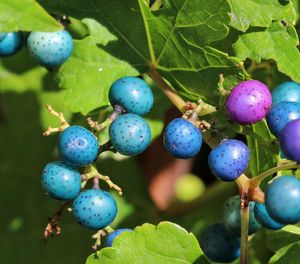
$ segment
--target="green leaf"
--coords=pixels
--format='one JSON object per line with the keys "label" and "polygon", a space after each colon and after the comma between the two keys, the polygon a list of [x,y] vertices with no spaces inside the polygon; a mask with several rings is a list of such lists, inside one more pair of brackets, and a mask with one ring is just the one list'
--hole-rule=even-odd
{"label": "green leaf", "polygon": [[[73,111],[80,111],[84,113],[107,104],[107,91],[112,83],[116,78],[115,67],[103,76],[98,71],[99,67],[107,69],[105,63],[109,62],[108,54],[115,56],[114,65],[121,65],[123,75],[146,73],[152,68],[156,69],[171,82],[175,89],[179,90],[185,97],[192,99],[204,98],[211,101],[217,100],[215,94],[210,90],[217,87],[218,77],[221,71],[225,74],[235,75],[241,72],[238,66],[240,61],[220,51],[208,46],[212,42],[225,38],[228,32],[230,5],[228,1],[219,0],[215,1],[197,0],[176,0],[165,2],[164,8],[151,12],[147,2],[143,0],[127,1],[115,0],[109,1],[92,1],[86,2],[82,0],[73,1],[67,0],[62,4],[58,1],[39,0],[40,2],[50,10],[69,14],[78,19],[89,17],[95,20],[85,21],[91,35],[90,39],[75,44],[75,51],[72,57],[60,70],[61,86],[70,90],[67,103]],[[72,80],[71,76],[76,76],[79,71],[86,77]],[[85,101],[87,96],[93,100],[87,105]],[[99,44],[97,49],[96,45],[92,46],[92,39]],[[124,68],[125,60],[128,64],[126,70]],[[101,91],[99,94],[99,83],[101,83]],[[132,68],[136,68],[134,74]]]}
{"label": "green leaf", "polygon": [[243,0],[243,3],[239,0],[230,0],[232,6],[231,17],[232,18],[230,24],[233,27],[241,31],[245,32],[250,26],[259,27],[269,27],[274,20],[284,20],[292,24],[296,18],[296,14],[292,4],[284,5],[280,4],[280,0]]}
{"label": "green leaf", "polygon": [[274,22],[269,28],[264,31],[248,33],[240,36],[238,40],[234,45],[234,47],[237,57],[243,60],[249,58],[259,63],[263,59],[271,59],[275,60],[279,71],[285,74],[295,81],[300,81],[300,54],[297,48],[298,42],[297,34],[294,28],[292,27],[285,26],[279,22]]}
{"label": "green leaf", "polygon": [[246,128],[243,128],[243,132],[246,136],[248,146],[250,150],[250,156],[249,169],[252,176],[255,176],[262,172],[271,168],[275,166],[276,162],[275,156],[278,152],[278,146],[279,145],[275,144],[274,138],[271,134],[265,120],[261,121]]}
{"label": "green leaf", "polygon": [[162,222],[157,226],[146,224],[135,228],[133,232],[124,233],[114,240],[113,247],[101,249],[98,253],[98,259],[94,253],[88,257],[86,264],[110,264],[130,264],[134,263],[153,264],[177,264],[192,264],[204,264],[209,263],[203,254],[195,237],[179,226],[169,222]]}
{"label": "green leaf", "polygon": [[67,89],[66,99],[65,104],[74,112],[81,112],[85,114],[100,106],[104,106],[109,104],[108,97],[108,91],[113,81],[127,75],[137,75],[138,73],[134,68],[127,63],[116,58],[102,49],[98,48],[96,43],[92,37],[88,37],[82,40],[74,40],[75,47],[72,55],[65,64],[62,65],[58,72],[59,86]]}
{"label": "green leaf", "polygon": [[299,241],[300,237],[300,227],[295,226],[291,225],[287,225],[287,226],[280,230],[276,231],[269,231],[268,233],[267,240],[267,244],[270,249],[275,252],[281,248],[285,247],[285,246],[293,243]]}
{"label": "green leaf", "polygon": [[23,31],[56,31],[62,29],[62,26],[49,14],[34,0],[1,0],[0,5],[0,32]]}
{"label": "green leaf", "polygon": [[298,242],[295,243],[290,245],[289,245],[283,248],[276,252],[276,254],[270,259],[269,264],[297,264],[299,263],[300,253],[300,243]]}

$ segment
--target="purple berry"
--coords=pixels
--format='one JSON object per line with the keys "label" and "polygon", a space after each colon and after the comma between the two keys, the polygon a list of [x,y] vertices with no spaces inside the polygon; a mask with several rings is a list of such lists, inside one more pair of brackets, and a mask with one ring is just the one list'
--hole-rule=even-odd
{"label": "purple berry", "polygon": [[165,130],[164,137],[164,145],[169,152],[175,157],[185,159],[190,158],[196,155],[200,151],[202,144],[202,135],[199,129],[194,125],[190,122],[182,118],[177,118],[170,122],[167,126]]}
{"label": "purple berry", "polygon": [[225,140],[215,147],[209,154],[208,163],[211,170],[216,177],[223,181],[233,181],[243,173],[246,169],[248,165],[250,152],[247,146],[244,142],[237,140],[232,139],[228,140]]}
{"label": "purple berry", "polygon": [[300,119],[295,119],[297,120],[292,121],[289,123],[281,130],[279,140],[280,138],[280,143],[281,149],[287,158],[295,161],[300,162]]}
{"label": "purple berry", "polygon": [[250,80],[248,81],[244,81],[237,85],[231,92],[228,97],[226,105],[227,112],[231,120],[242,125],[255,123],[263,119],[268,112],[270,108],[272,103],[272,99],[271,94],[267,86],[261,82],[256,80]]}

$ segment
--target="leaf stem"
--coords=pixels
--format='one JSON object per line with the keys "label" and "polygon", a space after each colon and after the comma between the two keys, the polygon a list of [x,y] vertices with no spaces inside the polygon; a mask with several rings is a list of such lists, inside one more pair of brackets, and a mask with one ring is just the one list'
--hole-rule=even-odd
{"label": "leaf stem", "polygon": [[240,253],[240,264],[247,264],[248,262],[248,237],[249,217],[249,201],[246,195],[242,194],[241,197],[240,213],[241,215],[241,234]]}
{"label": "leaf stem", "polygon": [[164,0],[154,0],[156,1],[152,4],[150,9],[152,10],[150,11],[154,11],[159,10],[162,5],[163,1]]}
{"label": "leaf stem", "polygon": [[258,186],[259,186],[262,181],[269,176],[279,171],[286,170],[295,169],[299,167],[298,163],[296,162],[289,162],[287,163],[281,164],[266,171],[251,179],[252,184]]}

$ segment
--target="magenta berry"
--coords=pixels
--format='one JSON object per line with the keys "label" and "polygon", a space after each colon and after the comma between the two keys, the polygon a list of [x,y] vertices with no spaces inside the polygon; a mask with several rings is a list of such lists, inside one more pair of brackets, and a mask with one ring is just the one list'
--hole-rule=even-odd
{"label": "magenta berry", "polygon": [[226,105],[227,112],[231,120],[237,123],[242,125],[255,123],[263,119],[268,112],[270,108],[272,103],[272,99],[271,94],[267,86],[261,82],[256,80],[251,80],[247,81],[244,81],[237,85],[231,92],[228,97]]}

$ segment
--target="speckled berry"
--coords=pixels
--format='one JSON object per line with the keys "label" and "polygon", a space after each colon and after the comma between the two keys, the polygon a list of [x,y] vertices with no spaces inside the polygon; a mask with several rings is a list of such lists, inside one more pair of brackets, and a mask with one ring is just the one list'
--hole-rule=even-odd
{"label": "speckled berry", "polygon": [[23,42],[23,36],[21,32],[10,32],[10,33],[3,34],[5,33],[1,33],[2,40],[0,40],[0,56],[10,56],[16,53],[21,49]]}
{"label": "speckled berry", "polygon": [[252,124],[257,122],[265,117],[271,107],[272,99],[271,94],[267,86],[261,82],[256,80],[251,80],[247,81],[244,81],[239,84],[232,90],[227,99],[226,108],[229,116],[231,120],[239,124],[245,125],[246,124]]}
{"label": "speckled berry", "polygon": [[[222,211],[222,216],[223,222],[227,230],[235,234],[236,235],[240,236],[241,232],[241,227],[240,206],[240,199],[239,195],[238,195],[230,197],[223,206]],[[255,202],[250,201],[252,202],[249,202],[249,224],[248,233],[249,235],[254,233],[261,227],[260,223],[256,220],[254,212],[254,208]]]}
{"label": "speckled berry", "polygon": [[0,41],[2,41],[5,37],[7,34],[8,33],[0,32]]}
{"label": "speckled berry", "polygon": [[104,228],[112,223],[116,216],[117,212],[117,206],[115,200],[111,194],[107,192],[102,190],[90,189],[91,190],[86,190],[80,193],[75,199],[72,207],[72,211],[76,220],[84,227],[93,230],[99,230]]}
{"label": "speckled berry", "polygon": [[149,145],[151,140],[151,132],[149,127],[147,123],[143,118],[138,115],[127,113],[129,114],[124,114],[120,116],[110,125],[109,130],[109,134],[110,140],[114,148],[120,153],[124,155],[136,155],[144,152]]}
{"label": "speckled berry", "polygon": [[275,220],[281,223],[286,224],[295,224],[300,221],[300,180],[299,180],[292,176],[281,176],[281,177],[274,179],[272,183],[268,185],[266,192],[265,202],[266,208],[271,217]]}
{"label": "speckled berry", "polygon": [[241,141],[233,139],[223,141],[212,150],[209,155],[208,162],[210,168],[213,174],[221,180],[224,181],[233,181],[243,173],[246,169],[248,165],[250,152],[247,146]]}
{"label": "speckled berry", "polygon": [[73,167],[66,164],[60,161],[56,161],[47,164],[43,171],[42,176],[42,180],[41,180],[43,188],[48,195],[53,198],[58,200],[67,201],[74,199],[79,193],[81,188],[81,176],[78,170]]}
{"label": "speckled berry", "polygon": [[202,144],[202,135],[199,129],[190,122],[182,118],[177,118],[170,122],[167,126],[164,133],[164,145],[167,150],[175,157],[185,159],[193,157],[200,151]]}
{"label": "speckled berry", "polygon": [[280,146],[282,151],[288,159],[300,162],[300,119],[296,119],[296,120],[289,122],[281,131],[279,135]]}
{"label": "speckled berry", "polygon": [[199,241],[201,248],[206,256],[211,260],[215,262],[222,262],[224,263],[231,262],[236,259],[240,256],[240,238],[227,231],[222,223],[214,223],[205,228],[200,235]]}
{"label": "speckled berry", "polygon": [[283,128],[290,122],[299,118],[300,118],[300,103],[283,101],[273,106],[267,115],[266,118],[268,125],[272,133],[276,136],[278,136],[278,135]]}
{"label": "speckled berry", "polygon": [[62,160],[71,165],[76,166],[85,166],[90,164],[97,158],[98,152],[98,142],[96,138],[90,131],[83,127],[79,126],[70,126],[63,131],[59,136],[58,145],[60,155]]}
{"label": "speckled berry", "polygon": [[105,243],[107,247],[112,247],[113,242],[117,236],[118,237],[121,233],[126,232],[132,232],[132,229],[124,228],[122,229],[117,229],[113,232],[109,234],[108,235],[106,238]]}
{"label": "speckled berry", "polygon": [[118,105],[122,107],[127,113],[132,113],[140,115],[143,115],[149,112],[153,105],[154,100],[152,91],[149,85],[143,80],[137,77],[123,77],[113,83],[110,89],[109,94],[109,98],[111,105]]}
{"label": "speckled berry", "polygon": [[257,203],[255,203],[254,210],[255,216],[258,222],[264,227],[268,229],[274,230],[278,230],[284,227],[285,225],[274,220],[269,214],[265,206],[265,204]]}
{"label": "speckled berry", "polygon": [[66,61],[70,56],[73,50],[73,41],[71,35],[65,30],[61,30],[56,32],[31,32],[27,39],[27,48],[29,52],[36,61],[40,64],[50,69],[54,68],[60,65]]}
{"label": "speckled berry", "polygon": [[287,81],[289,82],[284,82],[277,86],[272,92],[272,104],[275,105],[279,103],[284,101],[295,102],[300,103],[300,84],[296,83],[297,82]]}

